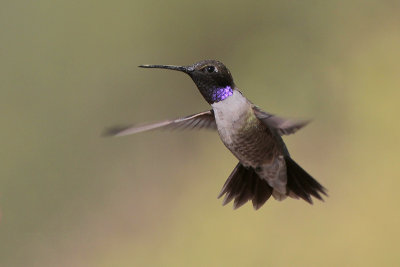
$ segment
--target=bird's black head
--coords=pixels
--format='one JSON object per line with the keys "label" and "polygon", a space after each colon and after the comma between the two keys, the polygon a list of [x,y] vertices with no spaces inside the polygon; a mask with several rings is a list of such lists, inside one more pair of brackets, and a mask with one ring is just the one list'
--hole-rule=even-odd
{"label": "bird's black head", "polygon": [[211,104],[221,101],[232,95],[235,88],[234,82],[230,72],[223,63],[215,60],[203,60],[188,66],[157,65],[142,65],[139,67],[150,68],[161,68],[175,70],[184,72],[188,74],[192,79],[207,102]]}

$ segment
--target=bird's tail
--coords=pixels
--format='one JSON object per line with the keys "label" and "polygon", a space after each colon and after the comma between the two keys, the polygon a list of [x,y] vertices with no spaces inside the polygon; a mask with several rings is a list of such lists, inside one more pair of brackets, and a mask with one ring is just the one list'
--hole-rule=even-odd
{"label": "bird's tail", "polygon": [[[271,196],[273,193],[273,188],[268,184],[266,180],[260,178],[252,167],[245,167],[239,162],[226,181],[218,197],[219,198],[226,194],[222,204],[225,205],[231,201],[234,200],[233,208],[237,209],[248,201],[252,200],[253,205],[256,210],[260,208]],[[311,195],[319,200],[323,200],[320,194],[326,195],[326,189],[313,178],[292,159],[289,157],[285,157],[287,169],[287,193],[290,197],[303,199],[312,205]]]}
{"label": "bird's tail", "polygon": [[312,205],[311,195],[312,196],[320,200],[323,200],[320,194],[326,195],[327,197],[326,189],[295,162],[294,160],[287,156],[285,159],[287,170],[287,188],[289,192],[289,196],[296,198],[300,197]]}
{"label": "bird's tail", "polygon": [[219,198],[226,194],[222,205],[225,205],[234,199],[233,206],[235,210],[244,204],[249,200],[252,200],[253,205],[256,210],[260,208],[270,197],[272,193],[273,189],[268,184],[265,180],[261,179],[254,170],[254,169],[250,167],[246,168],[239,162],[228,178],[223,187],[218,197]]}

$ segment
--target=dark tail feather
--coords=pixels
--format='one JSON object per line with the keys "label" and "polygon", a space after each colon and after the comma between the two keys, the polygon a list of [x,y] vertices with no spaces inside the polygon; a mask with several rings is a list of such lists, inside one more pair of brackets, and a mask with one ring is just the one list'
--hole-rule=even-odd
{"label": "dark tail feather", "polygon": [[312,202],[311,196],[323,201],[323,200],[320,194],[321,193],[327,197],[326,189],[313,178],[292,159],[289,157],[285,157],[286,164],[287,168],[287,188],[296,195],[311,204]]}
{"label": "dark tail feather", "polygon": [[218,197],[219,198],[226,194],[223,203],[224,206],[234,198],[234,203],[233,205],[234,209],[238,208],[247,202],[247,201],[252,200],[254,208],[257,210],[259,208],[269,199],[272,193],[272,189],[265,180],[260,179],[256,173],[253,168],[246,168],[239,162],[228,178],[223,187]]}

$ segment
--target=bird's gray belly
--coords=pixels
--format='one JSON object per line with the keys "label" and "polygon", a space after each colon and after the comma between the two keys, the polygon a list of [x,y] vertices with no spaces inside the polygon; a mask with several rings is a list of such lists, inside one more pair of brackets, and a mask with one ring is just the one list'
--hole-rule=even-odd
{"label": "bird's gray belly", "polygon": [[256,118],[252,118],[253,114],[248,114],[250,115],[243,114],[243,118],[240,118],[240,122],[232,122],[230,125],[226,124],[220,128],[219,124],[218,130],[221,138],[226,147],[240,160],[243,165],[250,166],[255,168],[261,165],[271,162],[278,151],[278,148],[269,129]]}
{"label": "bird's gray belly", "polygon": [[228,148],[240,161],[245,166],[253,167],[258,175],[263,179],[267,181],[270,186],[274,188],[273,195],[275,199],[282,200],[286,197],[287,173],[285,160],[280,150],[269,131],[269,130],[262,126],[258,126],[244,133],[237,133],[231,137],[232,143],[229,144],[225,144]]}
{"label": "bird's gray belly", "polygon": [[282,149],[270,129],[257,119],[249,118],[241,118],[249,123],[242,124],[232,123],[231,127],[227,127],[224,123],[225,127],[218,126],[218,130],[222,140],[225,145],[239,160],[244,166],[254,168],[256,172],[261,178],[266,180],[270,186],[274,188],[273,194],[275,198],[281,200],[286,197],[286,187],[287,181],[286,170],[286,166],[282,151]]}

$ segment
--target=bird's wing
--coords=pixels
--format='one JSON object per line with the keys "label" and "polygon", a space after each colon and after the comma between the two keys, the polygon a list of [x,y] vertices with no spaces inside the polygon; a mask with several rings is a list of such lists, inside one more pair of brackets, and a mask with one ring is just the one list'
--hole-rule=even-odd
{"label": "bird's wing", "polygon": [[209,110],[181,118],[171,120],[167,120],[154,123],[134,126],[122,127],[112,127],[107,129],[104,133],[105,136],[124,136],[152,130],[160,128],[177,129],[199,129],[204,128],[216,130],[217,128],[213,111]]}
{"label": "bird's wing", "polygon": [[261,109],[254,105],[253,107],[256,117],[269,127],[275,129],[278,133],[280,135],[289,135],[294,133],[305,126],[311,121],[309,120],[297,120],[282,118],[272,114],[270,114],[266,112],[261,110]]}

